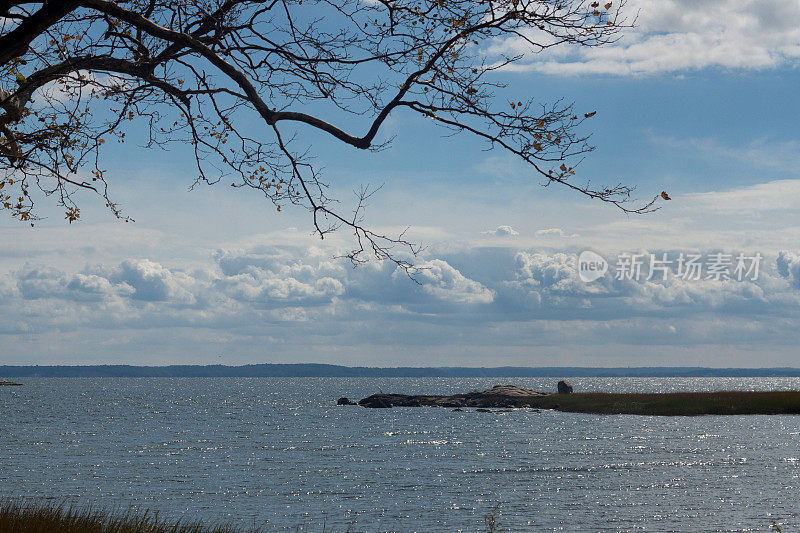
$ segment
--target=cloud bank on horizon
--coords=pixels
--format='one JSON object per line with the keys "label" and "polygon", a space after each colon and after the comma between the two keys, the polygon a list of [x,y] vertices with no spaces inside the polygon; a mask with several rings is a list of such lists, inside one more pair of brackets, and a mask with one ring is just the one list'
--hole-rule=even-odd
{"label": "cloud bank on horizon", "polygon": [[[420,286],[386,263],[351,269],[317,249],[262,246],[248,249],[218,251],[206,268],[185,270],[144,259],[131,259],[114,266],[96,265],[74,273],[28,265],[5,275],[0,285],[2,322],[0,332],[7,340],[17,337],[19,346],[36,345],[57,334],[70,341],[52,349],[58,360],[97,343],[111,360],[132,362],[126,350],[133,346],[144,351],[133,360],[159,364],[159,334],[169,338],[176,330],[193,332],[182,341],[187,352],[206,353],[209,346],[223,355],[236,340],[262,348],[246,360],[255,361],[287,343],[311,352],[335,346],[350,346],[355,362],[379,364],[381,348],[402,346],[409,351],[422,344],[443,349],[442,360],[428,363],[455,363],[450,346],[452,334],[502,360],[509,346],[523,344],[532,352],[544,352],[568,338],[572,345],[626,345],[630,349],[652,346],[767,343],[792,347],[796,344],[796,322],[800,315],[800,254],[784,250],[763,265],[758,281],[683,280],[672,275],[665,280],[618,280],[609,276],[590,284],[576,277],[576,253],[502,248],[478,248],[456,253],[449,259],[431,259],[421,263]],[[46,362],[21,349],[18,355],[5,354],[5,363]],[[442,327],[450,333],[442,336],[434,327]],[[372,357],[363,351],[371,345]],[[209,362],[205,357],[188,359]]]}
{"label": "cloud bank on horizon", "polygon": [[[800,191],[800,180],[788,178],[734,188],[680,194],[665,210],[644,217],[620,218],[610,209],[589,209],[557,201],[547,213],[548,199],[520,200],[538,215],[532,218],[522,206],[483,206],[483,217],[474,217],[458,199],[451,206],[432,196],[419,209],[439,213],[441,225],[424,230],[429,247],[419,261],[418,286],[389,263],[373,263],[354,269],[345,261],[334,259],[348,242],[342,237],[321,241],[293,228],[264,235],[244,233],[236,242],[211,236],[209,230],[218,226],[201,200],[192,203],[194,232],[143,226],[113,225],[39,228],[33,240],[24,228],[5,228],[9,244],[0,260],[0,340],[5,364],[100,363],[166,364],[171,363],[325,362],[377,365],[588,365],[643,364],[733,366],[795,365],[796,334],[800,313],[800,235],[794,199]],[[576,257],[587,248],[609,256],[615,253],[762,253],[765,257],[758,280],[735,281],[667,279],[619,280],[610,275],[588,284],[578,279]],[[208,192],[209,202],[230,201],[223,192]],[[515,221],[486,228],[488,220],[506,221],[513,213]]]}
{"label": "cloud bank on horizon", "polygon": [[[126,260],[88,264],[80,268],[52,266],[57,260],[32,261],[24,256],[62,257],[71,244],[29,250],[7,267],[0,279],[0,338],[15,351],[5,353],[3,363],[129,362],[146,364],[325,360],[353,364],[574,364],[653,363],[745,366],[792,363],[800,312],[800,250],[783,248],[783,238],[769,239],[774,220],[793,213],[791,206],[769,201],[783,196],[789,184],[780,182],[715,193],[723,201],[763,199],[756,206],[767,219],[752,228],[753,243],[739,249],[740,235],[701,226],[691,240],[689,227],[678,227],[648,248],[644,246],[664,219],[652,219],[634,231],[642,240],[620,240],[615,234],[618,221],[586,228],[585,236],[553,227],[522,231],[505,224],[492,231],[476,231],[472,239],[445,240],[433,244],[419,262],[418,285],[390,263],[373,263],[357,268],[335,258],[336,244],[298,238],[296,231],[250,238],[246,243],[210,251],[188,266],[184,259],[155,261],[134,253],[142,245],[134,243]],[[626,250],[639,254],[736,252],[761,253],[765,255],[757,280],[688,280],[672,275],[623,281],[610,274],[589,284],[580,280],[575,266],[579,252],[595,245],[609,254]],[[687,212],[699,213],[710,192],[684,196]],[[671,247],[684,233],[687,248]],[[753,352],[766,349],[771,353],[754,360]]]}

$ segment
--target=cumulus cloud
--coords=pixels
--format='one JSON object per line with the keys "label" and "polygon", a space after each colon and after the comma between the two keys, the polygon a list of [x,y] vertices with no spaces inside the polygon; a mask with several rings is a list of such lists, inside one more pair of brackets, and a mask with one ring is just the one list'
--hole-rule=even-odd
{"label": "cumulus cloud", "polygon": [[[621,279],[616,275],[614,258],[608,258],[610,265],[608,273],[597,281],[586,283],[579,279],[576,268],[577,254],[522,251],[515,256],[516,270],[513,280],[500,280],[488,286],[497,292],[496,301],[501,313],[511,316],[525,315],[539,319],[562,320],[584,319],[600,321],[640,317],[664,318],[696,316],[721,313],[731,316],[747,316],[756,317],[779,313],[789,316],[797,316],[800,309],[800,282],[800,256],[783,252],[772,265],[761,265],[758,278],[746,277],[741,281],[734,279],[725,280],[707,279],[707,270],[703,270],[701,280],[687,279],[675,274],[676,264],[663,280],[660,274],[648,279],[647,251],[642,252],[645,264],[638,279]],[[674,259],[679,252],[667,254]],[[660,250],[655,256],[662,257]]]}
{"label": "cumulus cloud", "polygon": [[442,300],[456,303],[477,304],[484,304],[491,303],[494,298],[493,292],[485,287],[480,283],[466,277],[459,271],[443,260],[432,260],[422,264],[419,275],[423,291]]}
{"label": "cumulus cloud", "polygon": [[170,301],[174,303],[192,304],[196,302],[192,287],[195,283],[195,279],[191,275],[181,272],[174,272],[157,263],[147,260],[126,260],[117,267],[108,277],[108,281],[118,284],[122,284],[132,288],[131,298],[144,301]]}
{"label": "cumulus cloud", "polygon": [[532,287],[546,287],[551,290],[562,290],[567,285],[575,287],[574,283],[577,279],[576,275],[576,257],[563,253],[552,254],[542,253],[520,252],[515,257],[517,268],[517,279]]}
{"label": "cumulus cloud", "polygon": [[26,300],[56,298],[79,301],[99,301],[118,296],[131,296],[134,292],[133,288],[124,284],[116,284],[105,278],[94,274],[79,273],[68,275],[52,268],[42,268],[27,266],[16,273],[16,286],[21,297]]}
{"label": "cumulus cloud", "polygon": [[75,299],[81,299],[78,295],[82,295],[86,300],[94,301],[98,301],[115,296],[135,296],[136,289],[126,284],[114,284],[109,279],[93,274],[85,274],[77,273],[66,284],[66,288]]}
{"label": "cumulus cloud", "polygon": [[493,230],[482,232],[482,234],[500,237],[515,236],[520,234],[509,225],[502,225]]}
{"label": "cumulus cloud", "polygon": [[[796,63],[800,56],[800,4],[793,0],[709,0],[701,2],[690,0],[629,0],[625,12],[630,21],[636,16],[636,28],[626,31],[622,39],[613,44],[595,48],[566,48],[556,47],[531,57],[531,61],[514,65],[515,69],[532,70],[558,75],[601,74],[620,75],[642,75],[717,67],[741,69],[766,69]],[[521,39],[510,39],[497,44],[491,51],[495,53],[505,52],[524,53],[529,51]]]}
{"label": "cumulus cloud", "polygon": [[39,268],[27,267],[18,273],[16,284],[22,298],[29,300],[48,297],[57,297],[63,294],[66,283],[65,279],[61,273],[54,269],[50,268]]}
{"label": "cumulus cloud", "polygon": [[[563,318],[570,316],[637,316],[671,312],[676,308],[686,308],[685,312],[696,313],[726,308],[732,311],[742,304],[755,312],[766,304],[795,305],[800,287],[800,255],[786,251],[779,253],[771,270],[762,268],[758,281],[685,280],[671,272],[666,278],[642,276],[639,280],[622,280],[615,276],[613,262],[606,276],[592,283],[582,282],[576,274],[577,254],[522,250],[510,256],[507,250],[492,248],[474,250],[458,269],[445,259],[422,260],[415,275],[419,285],[408,279],[407,274],[390,263],[370,264],[362,268],[346,268],[317,251],[285,248],[219,251],[214,257],[216,264],[205,270],[183,271],[148,260],[127,260],[112,268],[94,267],[72,274],[49,268],[27,267],[12,274],[13,284],[5,283],[7,293],[24,301],[51,300],[116,303],[119,312],[141,316],[141,310],[168,309],[175,315],[201,312],[205,317],[231,312],[254,310],[282,310],[280,316],[307,317],[312,308],[328,309],[342,303],[359,306],[366,303],[427,316],[441,312],[474,314],[476,305],[488,307],[500,321],[506,311],[535,310],[540,317]],[[480,281],[469,273],[474,264]]]}
{"label": "cumulus cloud", "polygon": [[126,260],[114,267],[88,267],[81,272],[69,274],[52,268],[26,267],[12,274],[14,294],[24,300],[107,301],[114,299],[126,302],[131,309],[147,305],[174,308],[190,307],[212,312],[215,306],[240,305],[257,309],[283,309],[288,311],[279,316],[308,316],[298,310],[304,308],[329,305],[339,298],[377,302],[386,305],[436,306],[437,302],[451,304],[470,304],[491,303],[493,292],[480,283],[469,278],[444,260],[436,259],[420,262],[416,277],[421,284],[416,284],[400,269],[390,263],[373,263],[357,269],[347,268],[319,250],[284,247],[218,251],[214,256],[215,263],[206,270],[187,271],[168,267],[148,259]]}
{"label": "cumulus cloud", "polygon": [[781,251],[778,256],[777,261],[777,269],[779,274],[790,281],[793,287],[800,289],[800,255],[787,251]]}
{"label": "cumulus cloud", "polygon": [[[257,247],[222,250],[210,257],[206,268],[187,270],[144,259],[129,259],[112,266],[91,266],[75,273],[29,266],[0,276],[0,335],[26,335],[26,340],[59,332],[95,330],[105,339],[121,339],[114,349],[124,349],[145,333],[159,330],[197,332],[198,338],[226,339],[226,345],[261,338],[311,346],[341,347],[364,344],[435,345],[455,336],[467,343],[488,343],[478,332],[494,331],[504,343],[559,342],[568,337],[574,341],[648,343],[654,339],[668,343],[678,332],[682,343],[726,342],[737,335],[791,337],[800,316],[800,254],[786,251],[772,257],[756,281],[683,280],[676,276],[634,281],[615,279],[613,262],[606,277],[587,284],[576,275],[577,253],[536,249],[474,248],[465,253],[420,260],[417,285],[391,263],[375,263],[352,269],[319,248]],[[616,321],[624,325],[609,331],[605,326]],[[634,323],[651,334],[630,330]],[[742,322],[736,329],[727,325]],[[157,334],[146,333],[158,342]]]}
{"label": "cumulus cloud", "polygon": [[564,231],[560,228],[550,228],[546,229],[541,229],[536,231],[534,235],[541,236],[564,236]]}
{"label": "cumulus cloud", "polygon": [[273,276],[268,272],[255,270],[245,274],[241,274],[217,280],[217,286],[228,296],[239,301],[254,303],[266,307],[280,307],[289,304],[317,305],[330,302],[332,298],[342,294],[344,290],[341,281],[328,277],[324,277],[308,282],[304,282],[292,277],[282,278]]}

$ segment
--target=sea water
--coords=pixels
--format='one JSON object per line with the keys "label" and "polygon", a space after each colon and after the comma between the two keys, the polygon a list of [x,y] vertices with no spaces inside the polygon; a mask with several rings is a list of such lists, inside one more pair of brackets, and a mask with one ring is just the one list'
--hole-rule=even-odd
{"label": "sea water", "polygon": [[[459,378],[151,378],[30,378],[20,387],[0,387],[0,496],[125,511],[132,508],[159,512],[159,516],[266,530],[315,531],[485,531],[485,516],[497,506],[499,524],[504,531],[564,531],[635,530],[662,531],[767,530],[772,520],[800,528],[800,416],[713,416],[691,417],[602,416],[522,409],[487,413],[436,408],[369,409],[334,405],[340,395],[356,400],[376,392],[450,394],[506,383],[542,390],[556,389],[552,378],[463,379]],[[800,378],[571,378],[576,391],[645,392],[736,389],[741,390],[800,389]]]}

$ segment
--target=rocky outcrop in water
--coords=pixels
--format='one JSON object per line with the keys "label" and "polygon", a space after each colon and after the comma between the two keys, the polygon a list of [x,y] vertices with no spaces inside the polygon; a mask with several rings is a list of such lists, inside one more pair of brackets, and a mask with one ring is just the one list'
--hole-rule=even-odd
{"label": "rocky outcrop in water", "polygon": [[705,392],[639,393],[588,392],[565,394],[547,393],[509,386],[497,386],[487,390],[447,396],[443,395],[422,395],[376,394],[363,399],[358,403],[364,407],[423,406],[452,407],[454,411],[474,407],[476,411],[498,413],[511,412],[507,407],[527,407],[526,412],[537,412],[541,409],[598,415],[690,416],[711,415],[800,415],[800,391],[727,391]]}
{"label": "rocky outcrop in water", "polygon": [[338,405],[358,405],[357,403],[353,402],[346,397],[342,397],[338,399],[337,404]]}
{"label": "rocky outcrop in water", "polygon": [[562,380],[557,383],[557,389],[559,394],[569,394],[573,392],[573,388],[571,384],[566,381]]}
{"label": "rocky outcrop in water", "polygon": [[374,408],[429,406],[458,408],[465,407],[493,408],[512,407],[527,407],[530,399],[547,396],[548,393],[523,388],[511,385],[497,385],[483,391],[474,391],[464,394],[446,395],[407,395],[378,393],[361,400],[357,403],[363,407]]}
{"label": "rocky outcrop in water", "polygon": [[4,381],[0,380],[0,386],[20,386],[23,384],[19,383],[7,381]]}

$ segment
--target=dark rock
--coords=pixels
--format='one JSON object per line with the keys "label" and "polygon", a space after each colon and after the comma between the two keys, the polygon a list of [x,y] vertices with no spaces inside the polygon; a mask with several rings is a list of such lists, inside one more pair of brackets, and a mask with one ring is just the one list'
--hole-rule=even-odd
{"label": "dark rock", "polygon": [[337,404],[338,405],[358,405],[357,403],[353,402],[346,397],[342,397],[338,399]]}
{"label": "dark rock", "polygon": [[7,381],[4,381],[0,380],[0,386],[20,386],[23,384],[19,383]]}
{"label": "dark rock", "polygon": [[490,413],[491,411],[491,410],[483,408],[480,408],[476,409],[476,412],[485,412]]}
{"label": "dark rock", "polygon": [[511,408],[528,407],[533,400],[549,395],[546,393],[509,385],[498,385],[483,391],[473,391],[465,394],[443,395],[413,395],[387,394],[381,393],[372,395],[359,401],[359,405],[370,408],[385,407],[403,407],[432,406],[454,408],[476,407],[485,408]]}
{"label": "dark rock", "polygon": [[358,404],[364,407],[371,408],[389,408],[393,407],[393,402],[390,398],[397,395],[375,394],[359,401]]}
{"label": "dark rock", "polygon": [[558,394],[569,394],[573,392],[573,388],[571,384],[566,381],[562,380],[557,383]]}
{"label": "dark rock", "polygon": [[455,412],[463,412],[463,409],[459,408],[456,408],[451,411]]}

